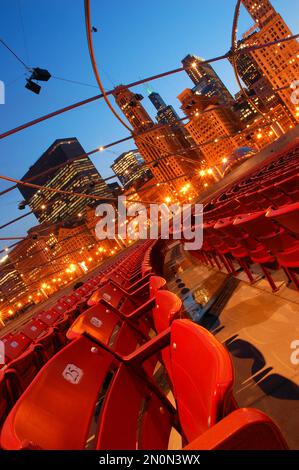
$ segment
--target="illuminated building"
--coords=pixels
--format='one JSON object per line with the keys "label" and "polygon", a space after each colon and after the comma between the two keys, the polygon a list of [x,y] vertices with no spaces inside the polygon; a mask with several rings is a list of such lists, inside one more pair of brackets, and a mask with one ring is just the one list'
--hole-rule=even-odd
{"label": "illuminated building", "polygon": [[[286,42],[277,44],[270,47],[255,50],[250,53],[260,69],[271,85],[274,90],[278,90],[277,92],[283,102],[297,121],[299,121],[298,113],[296,109],[296,105],[291,101],[291,92],[290,87],[291,83],[298,79],[299,73],[299,45],[296,39]],[[243,4],[251,16],[259,30],[251,38],[247,40],[248,45],[258,45],[284,38],[292,35],[292,33],[282,18],[276,11],[271,4],[269,0],[262,0],[258,1],[252,0],[242,0]]]}
{"label": "illuminated building", "polygon": [[205,60],[194,55],[188,54],[182,61],[183,67],[185,68],[186,72],[195,85],[193,89],[194,93],[210,98],[217,98],[220,103],[233,103],[233,98],[229,91],[211,65],[207,63],[201,63]]}
{"label": "illuminated building", "polygon": [[114,162],[111,166],[111,168],[118,178],[125,189],[129,188],[132,185],[139,180],[142,182],[152,178],[152,174],[149,168],[145,165],[143,160],[137,149],[122,153]]}
{"label": "illuminated building", "polygon": [[140,132],[148,129],[154,126],[154,123],[149,115],[140,102],[143,98],[142,95],[131,92],[126,86],[120,85],[114,89],[113,95],[118,105],[132,126],[135,132]]}
{"label": "illuminated building", "polygon": [[[241,123],[245,125],[252,122],[256,117],[260,115],[257,110],[247,99],[243,94],[241,90],[235,96],[235,102],[233,107]],[[247,90],[247,93],[250,97],[253,102],[259,110],[261,103],[259,97],[253,92]]]}
{"label": "illuminated building", "polygon": [[217,108],[217,101],[213,99],[208,100],[199,95],[195,94],[192,89],[185,89],[178,97],[182,104],[182,108],[185,113],[189,115],[190,120],[185,126],[197,144],[202,145],[201,150],[208,165],[218,164],[224,156],[228,155],[235,149],[236,145],[233,135],[239,130],[239,125],[234,114],[231,110],[225,107]]}
{"label": "illuminated building", "polygon": [[25,284],[33,290],[39,288],[40,280],[50,276],[64,269],[64,266],[71,261],[71,258],[64,254],[62,248],[58,242],[57,231],[57,227],[47,224],[42,224],[29,229],[27,237],[23,240],[14,248],[10,252],[10,258],[18,272],[20,273]]}
{"label": "illuminated building", "polygon": [[84,261],[87,255],[94,246],[96,241],[95,238],[95,230],[93,227],[93,233],[89,230],[85,223],[79,224],[74,225],[70,224],[59,227],[58,232],[58,239],[59,243],[62,248],[64,253],[68,253],[70,258],[70,262],[80,262]]}
{"label": "illuminated building", "polygon": [[23,299],[26,294],[28,289],[22,278],[22,277],[15,267],[9,254],[5,259],[2,258],[0,265],[0,311],[3,311],[3,308],[9,304],[9,306]]}
{"label": "illuminated building", "polygon": [[[282,102],[277,93],[274,92],[271,84],[265,76],[252,55],[250,53],[244,54],[244,53],[236,56],[236,61],[238,73],[247,88],[249,96],[252,97],[259,109],[263,111],[268,111],[275,106],[282,103]],[[256,32],[249,35],[250,36],[245,36],[242,40],[238,41],[238,49],[241,49],[245,47],[249,47],[254,38]]]}
{"label": "illuminated building", "polygon": [[164,124],[176,124],[178,123],[180,118],[174,109],[173,106],[169,105],[166,104],[160,94],[151,90],[152,89],[148,89],[149,94],[148,97],[154,106],[156,108],[157,112],[156,118],[159,123]]}
{"label": "illuminated building", "polygon": [[[117,103],[127,118],[134,129],[134,139],[140,153],[144,160],[147,164],[151,163],[150,168],[157,181],[160,183],[167,181],[171,190],[176,191],[189,181],[190,165],[184,160],[184,156],[188,157],[196,163],[200,161],[198,152],[190,149],[190,144],[183,128],[168,124],[155,124],[140,103],[140,99],[136,99],[136,94],[132,93],[129,89],[123,86],[119,86],[114,90],[113,94]],[[169,155],[174,153],[176,155]]]}
{"label": "illuminated building", "polygon": [[[22,179],[32,178],[41,173],[60,164],[65,163],[78,156],[84,156],[78,160],[72,161],[46,175],[34,178],[34,183],[40,185],[61,190],[80,193],[85,193],[108,198],[111,197],[111,192],[99,173],[76,138],[56,140],[49,148],[30,168],[28,172],[24,175]],[[19,185],[19,190],[37,218],[41,222],[53,223],[67,219],[80,213],[88,203],[98,204],[99,202],[95,200],[78,197],[74,195],[65,195],[48,191],[43,191]]]}

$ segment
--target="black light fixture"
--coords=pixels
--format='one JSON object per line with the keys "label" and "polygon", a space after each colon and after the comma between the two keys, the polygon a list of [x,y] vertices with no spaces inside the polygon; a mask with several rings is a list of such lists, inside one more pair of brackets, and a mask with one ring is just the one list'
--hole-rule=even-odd
{"label": "black light fixture", "polygon": [[27,84],[26,82],[25,88],[26,88],[36,94],[39,94],[41,89],[41,86],[34,82],[30,79],[26,79]]}
{"label": "black light fixture", "polygon": [[51,75],[48,70],[36,67],[32,69],[32,74],[30,78],[30,80],[44,81],[48,81],[51,77]]}
{"label": "black light fixture", "polygon": [[30,68],[31,73],[30,77],[26,79],[27,84],[26,82],[25,88],[26,88],[36,94],[40,94],[41,86],[34,81],[32,80],[41,81],[48,81],[51,77],[51,75],[48,70],[39,68],[40,67],[36,67],[31,69]]}
{"label": "black light fixture", "polygon": [[25,200],[24,200],[20,202],[18,206],[19,211],[20,210],[24,210],[27,204]]}

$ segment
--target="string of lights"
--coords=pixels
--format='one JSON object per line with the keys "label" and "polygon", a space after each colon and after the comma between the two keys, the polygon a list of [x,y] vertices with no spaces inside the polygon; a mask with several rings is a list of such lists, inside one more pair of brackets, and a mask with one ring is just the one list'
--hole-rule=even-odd
{"label": "string of lights", "polygon": [[[9,262],[5,263],[4,270],[10,267],[15,266],[16,263],[25,261],[26,259],[44,252],[45,248],[37,249],[33,254],[29,253],[20,257],[15,258],[13,262]],[[75,237],[84,233],[87,234],[87,227],[84,227],[83,229],[76,233],[63,238],[61,241],[63,243]],[[55,261],[60,258],[66,256],[71,253],[79,251],[77,249],[71,252],[63,253],[59,256],[55,257]],[[53,260],[48,263],[43,263],[34,267],[36,269],[47,265],[53,262]],[[99,220],[95,220],[94,224],[91,224],[90,228],[95,228]],[[44,229],[39,230],[39,234],[44,231],[49,231],[49,226]],[[26,271],[21,271],[24,273],[29,272],[34,269],[33,267]],[[90,242],[82,247],[83,248],[90,246]],[[94,244],[96,244],[98,240],[94,240]],[[54,224],[51,228],[53,229],[54,226],[59,224]],[[38,241],[38,236],[37,239]]]}
{"label": "string of lights", "polygon": [[[39,279],[28,284],[25,285],[27,289],[34,286],[40,285],[43,280],[49,278],[49,276],[53,276],[57,274],[62,274],[63,271],[65,266],[69,265],[70,262],[71,261],[67,260],[63,263],[62,264],[63,268],[60,268],[56,271],[52,271],[50,275],[49,274],[49,273],[43,276],[38,278]],[[77,252],[79,250],[75,249],[77,250],[72,250],[56,258],[57,259],[69,256]],[[52,261],[50,262],[44,263],[39,265],[34,268],[38,269],[53,263]],[[1,306],[2,309],[10,306],[6,306],[5,304]],[[82,247],[83,248],[84,248],[88,247],[88,243]],[[22,272],[25,273],[30,271],[32,270],[26,271],[26,270]],[[94,268],[96,269],[99,265]]]}

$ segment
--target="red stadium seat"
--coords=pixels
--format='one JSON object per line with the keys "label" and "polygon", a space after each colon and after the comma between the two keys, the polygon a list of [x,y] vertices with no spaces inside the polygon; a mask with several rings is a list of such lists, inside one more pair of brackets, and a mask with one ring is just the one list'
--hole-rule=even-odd
{"label": "red stadium seat", "polygon": [[7,376],[7,374],[4,370],[0,370],[0,431],[2,426],[2,425],[11,408],[13,403],[13,399]]}
{"label": "red stadium seat", "polygon": [[79,337],[63,349],[44,366],[30,386],[26,390],[13,408],[4,425],[1,436],[1,447],[8,449],[19,449],[27,445],[28,440],[32,445],[45,449],[72,450],[85,448],[97,404],[104,381],[111,367],[111,356],[104,351],[93,350],[93,345],[87,338]]}
{"label": "red stadium seat", "polygon": [[17,358],[9,363],[9,369],[11,377],[11,389],[13,390],[14,396],[19,396],[25,390],[35,377],[43,362],[40,357],[35,346],[31,347]]}
{"label": "red stadium seat", "polygon": [[23,353],[28,347],[31,343],[31,340],[26,336],[22,333],[18,333],[18,334],[11,336],[8,338],[4,338],[2,341],[4,342],[5,348],[6,363],[9,363],[11,361],[15,359]]}
{"label": "red stadium seat", "polygon": [[47,328],[45,324],[41,321],[36,319],[33,319],[27,323],[22,329],[21,332],[28,338],[32,340],[34,340],[43,333],[46,329]]}
{"label": "red stadium seat", "polygon": [[292,204],[283,206],[275,210],[273,209],[269,209],[266,214],[266,218],[267,217],[277,222],[287,229],[296,234],[299,235],[299,202]]}
{"label": "red stadium seat", "polygon": [[184,449],[189,451],[208,450],[288,450],[287,444],[276,424],[266,415],[259,410],[251,408],[241,408],[234,411],[187,445]]}

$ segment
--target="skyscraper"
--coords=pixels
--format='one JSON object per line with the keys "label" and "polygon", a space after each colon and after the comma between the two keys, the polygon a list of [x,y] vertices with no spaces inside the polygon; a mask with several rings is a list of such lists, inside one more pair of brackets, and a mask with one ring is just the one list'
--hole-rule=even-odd
{"label": "skyscraper", "polygon": [[[42,156],[31,166],[29,170],[22,178],[24,180],[35,177],[33,183],[46,187],[73,192],[90,194],[107,198],[111,197],[111,192],[99,173],[76,138],[57,139]],[[73,195],[64,195],[57,193],[48,191],[44,191],[20,185],[18,188],[40,223],[46,222],[53,223],[78,215],[88,203],[94,205],[100,203],[100,201],[84,198]],[[36,176],[52,167],[53,168],[62,163],[66,163],[61,168],[55,169],[50,173],[43,176]],[[82,155],[82,158],[74,161],[69,161],[76,157]]]}
{"label": "skyscraper", "polygon": [[135,132],[139,132],[150,128],[155,124],[151,118],[140,102],[143,98],[142,95],[131,92],[126,86],[120,85],[115,88],[113,94],[116,102],[132,126]]}
{"label": "skyscraper", "polygon": [[[155,124],[141,104],[134,93],[124,86],[118,86],[113,92],[116,102],[134,128],[134,136],[135,142],[142,157],[146,163],[152,163],[149,167],[159,183],[163,183],[167,181],[170,188],[174,191],[179,190],[188,180],[189,175],[186,173],[190,170],[184,161],[187,150],[182,144],[182,137],[190,149],[190,145],[185,137],[173,126],[169,124]],[[199,160],[197,155],[195,159]],[[188,157],[193,158],[189,154]]]}
{"label": "skyscraper", "polygon": [[231,153],[236,146],[233,136],[237,131],[238,127],[234,113],[229,109],[225,107],[217,108],[217,102],[215,98],[208,99],[202,96],[196,95],[192,89],[185,89],[178,97],[182,104],[183,111],[190,116],[190,120],[185,126],[197,144],[202,145],[201,149],[206,161],[209,166],[220,164],[222,159]]}
{"label": "skyscraper", "polygon": [[185,69],[188,75],[195,85],[193,89],[194,92],[199,95],[203,95],[209,98],[216,97],[220,103],[227,103],[231,104],[233,102],[233,98],[229,91],[211,65],[207,63],[201,63],[205,60],[201,58],[194,55],[188,54],[182,61],[183,66]]}
{"label": "skyscraper", "polygon": [[[278,94],[274,92],[271,84],[264,74],[252,55],[249,53],[238,54],[236,58],[237,69],[240,77],[246,86],[250,94],[259,101],[258,106],[262,111],[268,111],[275,106],[282,103],[282,102]],[[256,31],[248,36],[243,37],[243,39],[238,41],[238,49],[249,47],[255,37]],[[231,58],[229,58],[230,62]]]}
{"label": "skyscraper", "polygon": [[[272,46],[255,50],[250,53],[260,69],[271,85],[274,91],[276,90],[281,99],[293,116],[294,120],[299,121],[298,109],[291,99],[290,84],[299,78],[299,45],[296,39],[294,39],[283,43],[279,43]],[[259,30],[247,41],[248,45],[259,45],[289,37],[292,33],[282,18],[276,11],[271,4],[269,0],[261,0],[257,2],[253,0],[242,0],[243,4],[255,22]]]}
{"label": "skyscraper", "polygon": [[157,110],[157,114],[156,118],[159,123],[164,124],[176,124],[178,123],[180,118],[174,109],[172,105],[167,105],[162,98],[159,93],[152,91],[151,90],[148,96],[148,97],[156,109]]}
{"label": "skyscraper", "polygon": [[122,153],[114,162],[110,167],[119,179],[126,190],[135,183],[139,181],[142,182],[146,181],[153,176],[149,168],[145,165],[143,160],[138,150],[137,149]]}

